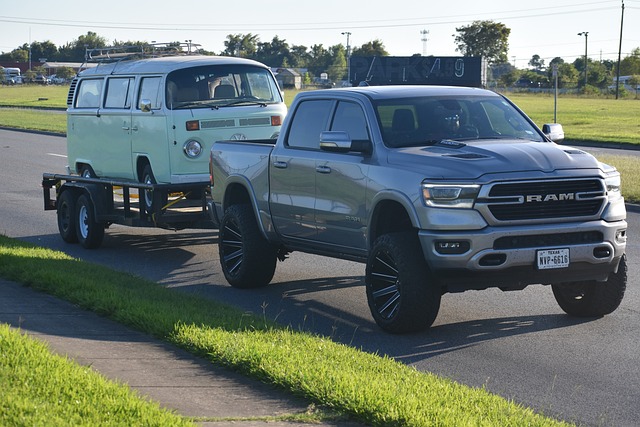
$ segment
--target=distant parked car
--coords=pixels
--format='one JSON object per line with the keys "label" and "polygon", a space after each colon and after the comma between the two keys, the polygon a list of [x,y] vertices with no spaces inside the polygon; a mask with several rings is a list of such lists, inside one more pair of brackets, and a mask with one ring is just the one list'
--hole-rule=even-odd
{"label": "distant parked car", "polygon": [[67,83],[67,80],[58,76],[54,74],[54,75],[49,76],[49,82],[52,84],[63,84]]}
{"label": "distant parked car", "polygon": [[41,84],[45,84],[45,85],[50,83],[50,81],[48,77],[43,75],[38,75],[34,78],[34,82],[37,83]]}

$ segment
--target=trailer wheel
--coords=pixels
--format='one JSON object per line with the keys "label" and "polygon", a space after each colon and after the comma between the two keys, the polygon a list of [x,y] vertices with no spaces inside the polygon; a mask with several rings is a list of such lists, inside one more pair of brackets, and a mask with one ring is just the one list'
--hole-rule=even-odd
{"label": "trailer wheel", "polygon": [[403,333],[419,331],[429,328],[437,317],[441,300],[441,290],[433,280],[416,235],[410,232],[384,234],[375,240],[367,262],[365,278],[368,304],[374,320],[385,331],[393,333]]}
{"label": "trailer wheel", "polygon": [[618,266],[617,272],[611,273],[606,282],[587,281],[557,284],[552,285],[553,294],[560,307],[569,315],[579,317],[600,317],[611,313],[617,309],[623,298],[626,289],[627,273],[626,255],[623,255]]}
{"label": "trailer wheel", "polygon": [[233,286],[239,288],[256,288],[268,285],[273,277],[275,271],[277,259],[275,248],[264,238],[259,229],[254,215],[250,205],[244,204],[229,206],[222,219],[219,230],[219,256],[223,272],[228,282]]}
{"label": "trailer wheel", "polygon": [[77,243],[78,241],[76,226],[76,216],[75,211],[76,201],[74,192],[70,190],[66,190],[61,193],[56,204],[57,210],[57,220],[59,233],[63,240],[68,243]]}
{"label": "trailer wheel", "polygon": [[105,231],[104,224],[95,220],[95,214],[93,204],[87,194],[83,194],[78,197],[76,204],[76,230],[78,241],[84,248],[89,249],[99,248],[103,240]]}

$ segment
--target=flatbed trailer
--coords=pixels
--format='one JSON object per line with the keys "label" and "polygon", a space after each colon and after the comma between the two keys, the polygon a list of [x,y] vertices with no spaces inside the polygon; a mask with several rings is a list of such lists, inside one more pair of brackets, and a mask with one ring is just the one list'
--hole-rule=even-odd
{"label": "flatbed trailer", "polygon": [[[209,182],[202,182],[178,184],[152,184],[104,178],[96,178],[62,174],[44,173],[42,181],[44,205],[44,210],[56,210],[59,233],[65,242],[72,243],[80,243],[83,247],[90,249],[99,247],[103,241],[105,229],[114,224],[135,227],[154,227],[175,230],[190,228],[195,229],[213,229],[217,227],[211,215],[207,200]],[[145,196],[150,202],[151,209],[146,207]]]}

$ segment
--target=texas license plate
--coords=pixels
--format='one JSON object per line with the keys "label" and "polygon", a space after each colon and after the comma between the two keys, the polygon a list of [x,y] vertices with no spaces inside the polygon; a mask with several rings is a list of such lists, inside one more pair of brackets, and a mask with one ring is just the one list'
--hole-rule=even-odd
{"label": "texas license plate", "polygon": [[540,250],[537,251],[537,269],[550,269],[565,268],[569,266],[570,260],[569,248],[564,248],[560,249]]}

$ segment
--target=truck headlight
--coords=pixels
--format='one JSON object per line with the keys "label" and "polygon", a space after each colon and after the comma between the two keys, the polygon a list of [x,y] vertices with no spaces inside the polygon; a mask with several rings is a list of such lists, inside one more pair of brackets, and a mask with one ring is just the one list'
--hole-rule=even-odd
{"label": "truck headlight", "polygon": [[195,140],[188,140],[183,146],[183,150],[186,156],[190,158],[197,158],[202,152],[202,144],[199,142]]}
{"label": "truck headlight", "polygon": [[473,207],[475,201],[479,191],[480,185],[471,184],[467,185],[454,185],[434,184],[422,183],[422,190],[423,198],[427,206],[450,208],[465,208],[469,209]]}
{"label": "truck headlight", "polygon": [[619,198],[621,195],[621,178],[619,174],[615,174],[617,175],[612,175],[606,178],[605,179],[605,183],[608,197],[610,200]]}

